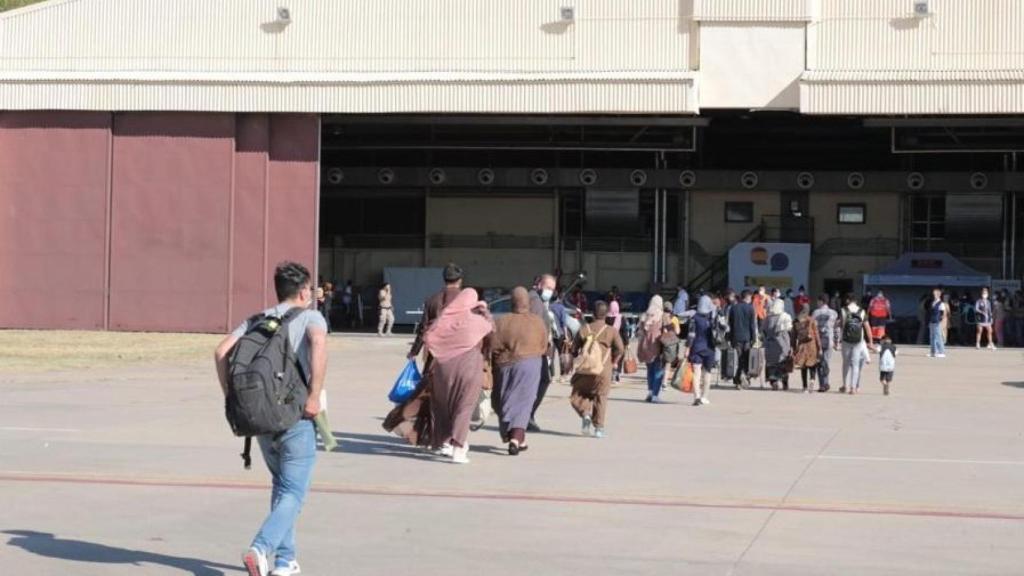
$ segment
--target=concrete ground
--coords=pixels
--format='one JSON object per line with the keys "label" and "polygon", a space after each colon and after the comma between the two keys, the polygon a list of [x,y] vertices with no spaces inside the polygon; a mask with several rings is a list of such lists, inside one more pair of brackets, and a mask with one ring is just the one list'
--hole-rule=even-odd
{"label": "concrete ground", "polygon": [[[442,574],[476,576],[590,574],[822,575],[827,574],[1021,574],[1024,567],[1024,380],[1021,351],[953,349],[946,360],[927,359],[922,348],[902,347],[893,396],[883,396],[872,364],[861,396],[715,389],[710,406],[695,408],[678,391],[666,391],[667,405],[646,405],[643,379],[632,376],[613,392],[606,439],[580,438],[579,422],[567,404],[568,386],[554,385],[538,417],[548,433],[530,436],[531,450],[515,458],[505,455],[493,426],[474,434],[471,466],[443,463],[384,434],[379,425],[389,406],[385,395],[403,364],[408,338],[333,336],[329,369],[330,417],[342,444],[337,452],[320,455],[310,496],[298,527],[300,560],[306,575]],[[251,472],[241,469],[239,444],[227,428],[209,354],[172,366],[134,364],[73,372],[8,371],[0,375],[0,558],[3,573],[40,575],[242,574],[237,560],[260,523],[269,502],[268,475],[257,455]]]}

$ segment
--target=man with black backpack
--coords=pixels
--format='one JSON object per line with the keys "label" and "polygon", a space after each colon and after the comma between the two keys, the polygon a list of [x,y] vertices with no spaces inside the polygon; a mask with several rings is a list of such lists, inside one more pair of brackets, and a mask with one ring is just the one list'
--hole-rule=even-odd
{"label": "man with black backpack", "polygon": [[842,362],[844,382],[840,389],[840,393],[856,394],[860,387],[861,372],[865,364],[870,364],[869,348],[873,346],[872,336],[867,320],[865,311],[858,304],[855,298],[847,295],[847,303],[842,310],[842,326],[841,331],[842,345]]}
{"label": "man with black backpack", "polygon": [[271,511],[242,559],[249,576],[268,576],[270,555],[274,557],[272,576],[291,576],[300,572],[295,553],[294,526],[309,487],[316,454],[316,433],[312,419],[321,411],[320,399],[325,377],[327,323],[320,313],[310,308],[314,295],[309,270],[301,264],[285,261],[275,269],[274,282],[279,304],[248,319],[221,342],[215,354],[218,375],[226,400],[227,417],[236,435],[246,436],[245,462],[248,469],[249,438],[255,436],[273,480]]}

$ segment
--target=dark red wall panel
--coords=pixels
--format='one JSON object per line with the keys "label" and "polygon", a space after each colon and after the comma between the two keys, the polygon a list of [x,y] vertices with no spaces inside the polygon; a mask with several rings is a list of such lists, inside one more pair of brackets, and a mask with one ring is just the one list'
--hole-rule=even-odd
{"label": "dark red wall panel", "polygon": [[104,328],[106,235],[110,114],[82,112],[0,112],[0,327],[99,329]]}
{"label": "dark red wall panel", "polygon": [[169,331],[219,331],[226,328],[229,268],[229,208],[233,172],[235,116],[231,114],[130,113],[115,115],[113,131],[114,139],[110,313],[110,329]]}
{"label": "dark red wall panel", "polygon": [[[267,257],[271,268],[277,263],[284,260],[295,260],[307,266],[316,280],[316,264],[318,236],[316,212],[319,198],[318,179],[318,154],[319,148],[318,117],[313,115],[272,115],[271,122],[269,181],[270,202]],[[272,281],[268,278],[269,294],[274,297]]]}
{"label": "dark red wall panel", "polygon": [[316,115],[157,113],[0,113],[0,327],[41,328],[108,328],[116,330],[221,332],[275,301],[271,276],[274,266],[281,260],[301,261],[316,273],[319,121]]}
{"label": "dark red wall panel", "polygon": [[262,114],[245,114],[238,117],[235,168],[233,266],[232,291],[233,295],[231,324],[235,325],[266,305],[268,298],[273,294],[266,291],[266,279],[269,273],[265,259],[264,235],[266,213],[270,126],[269,116]]}

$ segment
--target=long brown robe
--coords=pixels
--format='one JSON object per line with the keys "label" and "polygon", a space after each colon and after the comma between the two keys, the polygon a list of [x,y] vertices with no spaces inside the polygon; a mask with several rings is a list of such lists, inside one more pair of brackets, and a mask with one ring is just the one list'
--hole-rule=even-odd
{"label": "long brown robe", "polygon": [[572,385],[571,405],[581,417],[590,415],[594,425],[600,429],[604,426],[609,394],[612,386],[612,367],[624,353],[625,347],[619,333],[607,324],[604,317],[591,322],[577,334],[576,343],[574,347],[575,353],[579,354],[588,335],[597,335],[603,328],[607,327],[595,341],[606,351],[610,350],[603,373],[598,376],[574,374],[571,381]]}
{"label": "long brown robe", "polygon": [[[391,410],[381,426],[389,433],[393,432],[404,438],[412,445],[428,446],[432,444],[433,421],[431,413],[431,395],[430,376],[433,360],[428,354],[424,362],[423,377],[417,389],[409,400]],[[411,353],[419,354],[423,346],[423,335],[432,323],[439,317],[442,310],[459,295],[460,289],[453,286],[446,286],[443,290],[429,297],[424,303],[424,315],[419,325]]]}
{"label": "long brown robe", "polygon": [[512,312],[496,320],[496,329],[490,344],[494,368],[494,386],[491,398],[492,406],[499,417],[499,432],[504,442],[513,437],[521,443],[525,442],[525,433],[539,390],[542,368],[542,357],[548,352],[548,330],[543,320],[531,312],[527,291],[518,286],[512,293]]}
{"label": "long brown robe", "polygon": [[[794,368],[798,370],[802,368],[817,366],[821,352],[820,336],[817,327],[817,322],[808,315],[801,314],[796,323],[793,330],[794,350]],[[806,340],[801,341],[800,335],[803,331]]]}
{"label": "long brown robe", "polygon": [[466,446],[473,413],[479,401],[483,384],[485,363],[481,344],[476,347],[451,359],[433,362],[429,378],[432,382],[430,403],[433,426],[431,445],[436,449],[449,442],[458,446]]}

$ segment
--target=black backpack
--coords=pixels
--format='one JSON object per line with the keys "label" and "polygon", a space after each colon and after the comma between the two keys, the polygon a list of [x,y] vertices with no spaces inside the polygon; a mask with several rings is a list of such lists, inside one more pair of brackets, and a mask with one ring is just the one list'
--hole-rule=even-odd
{"label": "black backpack", "polygon": [[864,334],[863,329],[864,323],[863,312],[859,311],[854,314],[844,310],[843,329],[843,342],[851,344],[860,344],[863,340]]}
{"label": "black backpack", "polygon": [[251,436],[279,433],[287,430],[302,418],[309,392],[288,335],[288,324],[305,310],[294,306],[283,315],[258,314],[248,321],[248,331],[234,346],[229,356],[228,388],[225,406],[226,417],[235,435],[245,438],[245,447],[242,456],[246,469],[250,467]]}

